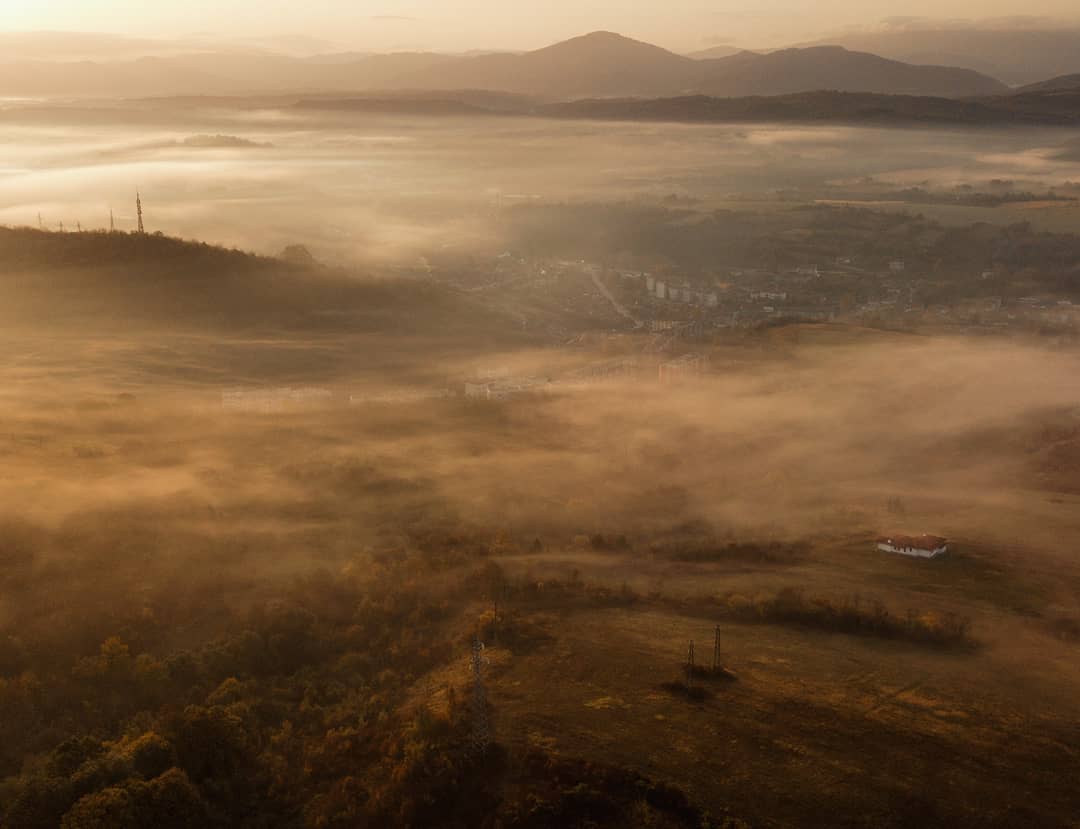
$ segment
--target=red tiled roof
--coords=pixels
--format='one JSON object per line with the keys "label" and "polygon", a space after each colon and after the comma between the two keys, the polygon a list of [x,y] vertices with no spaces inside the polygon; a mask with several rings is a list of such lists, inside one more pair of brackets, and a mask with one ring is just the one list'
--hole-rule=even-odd
{"label": "red tiled roof", "polygon": [[896,535],[879,537],[877,542],[900,548],[910,548],[928,550],[936,550],[948,544],[948,538],[925,534],[920,536]]}

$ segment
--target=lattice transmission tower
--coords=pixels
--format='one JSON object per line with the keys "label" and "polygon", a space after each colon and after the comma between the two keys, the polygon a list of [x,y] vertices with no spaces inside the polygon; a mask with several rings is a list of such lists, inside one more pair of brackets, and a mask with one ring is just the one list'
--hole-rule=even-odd
{"label": "lattice transmission tower", "polygon": [[473,679],[471,703],[472,725],[471,746],[473,750],[481,753],[487,750],[490,740],[490,725],[488,713],[486,690],[483,682],[484,646],[477,635],[473,637],[471,660]]}

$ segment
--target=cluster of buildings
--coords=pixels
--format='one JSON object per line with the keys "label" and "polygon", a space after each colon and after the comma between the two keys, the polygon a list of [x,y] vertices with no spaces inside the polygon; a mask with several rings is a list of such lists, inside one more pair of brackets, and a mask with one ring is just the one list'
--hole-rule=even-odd
{"label": "cluster of buildings", "polygon": [[708,360],[703,354],[689,353],[670,360],[645,355],[620,357],[589,364],[565,373],[556,378],[542,378],[526,376],[477,377],[464,383],[464,397],[469,400],[494,401],[584,387],[608,381],[630,380],[637,381],[657,381],[668,384],[695,380],[708,373]]}
{"label": "cluster of buildings", "polygon": [[[973,326],[984,328],[1052,327],[1056,330],[1080,332],[1080,305],[1051,296],[1026,296],[1014,298],[964,296],[953,279],[922,274],[901,258],[871,266],[856,264],[852,258],[839,257],[827,266],[808,265],[782,270],[743,268],[701,278],[709,283],[695,285],[643,271],[619,270],[615,272],[633,309],[647,330],[683,329],[690,321],[705,322],[708,328],[752,326],[778,319],[827,322],[843,318],[902,325]],[[993,278],[996,274],[991,272],[975,278]]]}
{"label": "cluster of buildings", "polygon": [[399,389],[382,390],[375,392],[350,394],[348,400],[350,406],[378,405],[416,403],[450,398],[455,396],[453,391],[449,389],[433,389],[401,388]]}
{"label": "cluster of buildings", "polygon": [[496,400],[503,400],[528,394],[544,393],[550,390],[551,383],[549,379],[530,377],[517,378],[510,377],[505,378],[464,383],[464,395],[466,399],[487,401]]}
{"label": "cluster of buildings", "polygon": [[818,263],[765,267],[718,268],[709,272],[681,273],[670,268],[652,270],[639,266],[611,266],[582,260],[546,259],[505,253],[495,259],[492,272],[484,264],[470,270],[470,291],[492,290],[509,291],[538,313],[528,326],[556,338],[572,336],[586,326],[624,327],[615,317],[628,318],[637,329],[655,334],[668,331],[692,339],[691,326],[707,335],[719,328],[751,327],[779,320],[826,322],[841,320],[901,327],[941,326],[986,329],[1026,329],[1072,336],[1080,335],[1080,307],[1052,296],[989,297],[986,280],[1007,279],[1008,274],[1000,269],[963,275],[940,273],[915,251],[910,259],[857,257],[853,255],[823,256]]}
{"label": "cluster of buildings", "polygon": [[[787,275],[760,271],[733,271],[725,277],[713,277],[710,286],[694,285],[685,280],[675,281],[669,276],[664,278],[645,272],[620,270],[615,272],[623,286],[638,297],[637,314],[647,317],[657,314],[683,316],[684,320],[646,319],[643,324],[651,331],[661,330],[656,326],[678,327],[690,320],[707,320],[713,328],[755,324],[768,319],[781,317],[818,321],[832,320],[839,314],[839,308],[835,303],[825,302],[820,290],[799,290],[790,284],[804,284],[820,278],[822,273],[816,265],[796,269]],[[635,291],[633,287],[636,282],[641,285]]]}
{"label": "cluster of buildings", "polygon": [[255,414],[279,414],[326,406],[357,406],[416,403],[457,398],[473,401],[497,401],[582,387],[606,381],[658,379],[664,383],[703,375],[708,368],[704,356],[690,354],[667,362],[654,357],[623,356],[591,363],[553,377],[514,375],[505,369],[481,371],[463,382],[448,381],[447,386],[430,388],[384,388],[362,393],[339,395],[327,389],[312,387],[276,387],[226,390],[221,393],[221,409],[227,412]]}
{"label": "cluster of buildings", "polygon": [[687,283],[677,286],[647,274],[644,278],[646,290],[657,299],[662,301],[677,302],[709,308],[716,308],[720,305],[718,292],[697,290]]}

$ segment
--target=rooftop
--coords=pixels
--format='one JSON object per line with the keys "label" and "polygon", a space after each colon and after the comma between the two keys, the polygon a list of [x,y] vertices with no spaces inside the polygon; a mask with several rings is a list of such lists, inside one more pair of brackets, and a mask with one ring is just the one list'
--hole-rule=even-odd
{"label": "rooftop", "polygon": [[948,538],[926,534],[915,536],[895,534],[878,538],[878,543],[882,543],[899,548],[910,548],[928,550],[936,550],[948,544]]}

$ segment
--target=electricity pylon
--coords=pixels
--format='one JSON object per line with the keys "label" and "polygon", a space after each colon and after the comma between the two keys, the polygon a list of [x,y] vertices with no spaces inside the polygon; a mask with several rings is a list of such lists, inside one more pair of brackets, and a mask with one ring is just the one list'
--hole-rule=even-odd
{"label": "electricity pylon", "polygon": [[482,753],[486,750],[490,742],[490,725],[488,716],[486,692],[483,681],[484,646],[477,635],[473,637],[471,661],[473,677],[473,683],[471,703],[472,723],[473,727],[471,738],[472,750]]}

